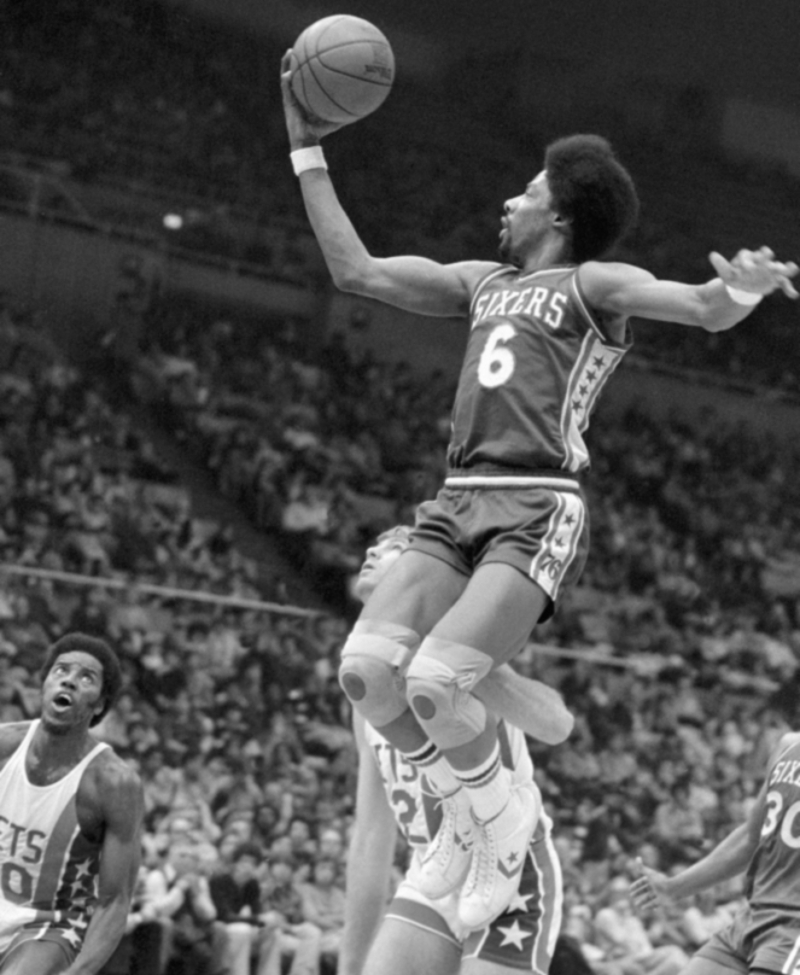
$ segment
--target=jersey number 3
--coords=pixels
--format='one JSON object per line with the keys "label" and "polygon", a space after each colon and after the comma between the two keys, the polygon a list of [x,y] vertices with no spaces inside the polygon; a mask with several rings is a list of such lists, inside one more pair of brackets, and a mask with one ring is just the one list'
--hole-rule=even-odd
{"label": "jersey number 3", "polygon": [[761,832],[761,837],[766,838],[775,831],[780,820],[780,839],[789,847],[793,849],[800,849],[800,831],[794,827],[800,813],[800,801],[796,801],[789,806],[783,816],[783,797],[779,791],[770,791],[766,796],[767,811]]}

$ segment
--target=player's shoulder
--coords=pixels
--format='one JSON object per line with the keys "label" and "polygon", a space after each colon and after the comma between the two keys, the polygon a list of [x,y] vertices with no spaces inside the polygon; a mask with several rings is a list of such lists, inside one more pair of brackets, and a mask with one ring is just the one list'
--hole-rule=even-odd
{"label": "player's shoulder", "polygon": [[7,760],[17,749],[22,742],[28,730],[30,729],[32,723],[31,721],[0,724],[0,762]]}
{"label": "player's shoulder", "polygon": [[772,762],[777,761],[790,750],[800,745],[800,732],[789,731],[782,734],[777,740],[772,752]]}
{"label": "player's shoulder", "polygon": [[450,266],[460,277],[467,290],[472,293],[487,279],[503,271],[516,272],[513,266],[501,264],[495,261],[475,260],[456,262]]}
{"label": "player's shoulder", "polygon": [[112,748],[108,747],[99,752],[88,765],[82,778],[80,787],[86,796],[102,806],[130,803],[137,803],[143,792],[142,780],[134,767],[120,757]]}

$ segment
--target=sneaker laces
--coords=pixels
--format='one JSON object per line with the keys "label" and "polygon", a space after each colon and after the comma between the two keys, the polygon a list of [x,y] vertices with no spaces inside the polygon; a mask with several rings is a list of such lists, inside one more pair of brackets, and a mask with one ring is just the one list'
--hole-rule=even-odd
{"label": "sneaker laces", "polygon": [[471,896],[477,888],[486,892],[494,883],[497,860],[497,847],[494,827],[490,821],[482,824],[475,821],[475,826],[479,834],[474,845],[472,863],[463,890],[463,896]]}
{"label": "sneaker laces", "polygon": [[423,863],[426,865],[433,862],[444,867],[449,864],[455,843],[456,833],[467,844],[470,835],[464,835],[466,831],[458,831],[459,807],[456,792],[440,798],[436,805],[442,809],[443,818],[429,848],[429,855],[424,858]]}

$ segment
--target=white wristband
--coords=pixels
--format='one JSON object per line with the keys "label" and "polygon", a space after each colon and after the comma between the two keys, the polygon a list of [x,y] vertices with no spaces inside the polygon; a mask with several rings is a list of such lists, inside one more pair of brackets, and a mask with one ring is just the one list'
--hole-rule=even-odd
{"label": "white wristband", "polygon": [[726,284],[724,286],[730,298],[738,304],[745,306],[753,306],[759,303],[762,299],[763,295],[738,289]]}
{"label": "white wristband", "polygon": [[327,170],[327,164],[325,160],[321,145],[317,145],[293,150],[290,154],[295,176],[298,176],[307,170],[319,168]]}

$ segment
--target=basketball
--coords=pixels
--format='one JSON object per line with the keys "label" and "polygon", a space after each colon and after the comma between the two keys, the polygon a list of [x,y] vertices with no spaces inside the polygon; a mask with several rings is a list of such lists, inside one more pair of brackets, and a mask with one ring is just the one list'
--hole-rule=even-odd
{"label": "basketball", "polygon": [[339,124],[353,122],[375,111],[389,95],[394,79],[394,57],[390,44],[382,32],[368,21],[351,15],[333,15],[317,21],[303,31],[293,46],[290,60],[291,86],[295,96],[306,111],[322,120]]}

